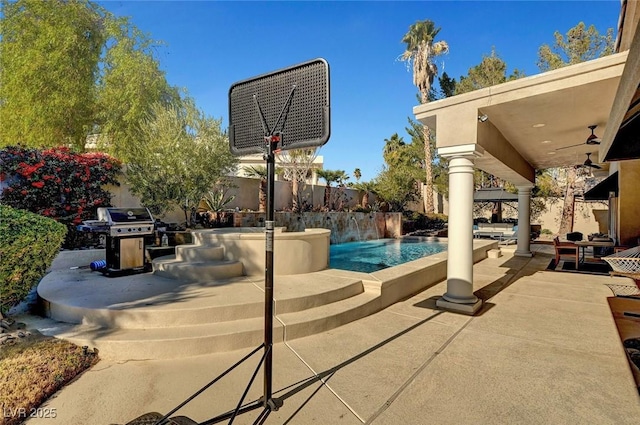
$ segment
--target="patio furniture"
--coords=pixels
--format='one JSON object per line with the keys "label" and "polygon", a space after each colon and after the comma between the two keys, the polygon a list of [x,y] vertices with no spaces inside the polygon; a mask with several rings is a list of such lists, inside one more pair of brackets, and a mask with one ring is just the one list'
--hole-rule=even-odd
{"label": "patio furniture", "polygon": [[478,223],[474,228],[473,233],[475,238],[485,238],[496,239],[502,242],[513,240],[516,236],[516,231],[514,225],[509,223]]}
{"label": "patio furniture", "polygon": [[[590,261],[600,261],[601,255],[598,250],[608,249],[612,249],[614,246],[614,242],[611,240],[597,240],[593,239],[595,240],[579,241],[575,242],[575,245],[582,249],[581,262]],[[585,254],[586,247],[593,247],[593,257],[587,258]]]}
{"label": "patio furniture", "polygon": [[640,247],[637,246],[626,250],[620,251],[602,258],[608,262],[613,271],[609,273],[613,276],[620,276],[632,278],[639,289],[640,287]]}
{"label": "patio furniture", "polygon": [[555,251],[555,265],[558,266],[561,257],[571,257],[575,262],[575,269],[578,270],[579,258],[579,246],[572,242],[560,242],[559,237],[556,236],[553,240],[554,247]]}

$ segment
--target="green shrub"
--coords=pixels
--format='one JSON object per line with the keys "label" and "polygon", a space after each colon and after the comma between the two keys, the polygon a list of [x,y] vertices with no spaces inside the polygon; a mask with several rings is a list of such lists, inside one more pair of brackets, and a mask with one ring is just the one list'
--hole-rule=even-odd
{"label": "green shrub", "polygon": [[415,222],[415,226],[417,229],[436,228],[444,227],[448,220],[448,216],[444,214],[426,214],[419,212],[414,211],[410,211],[405,213],[405,219]]}
{"label": "green shrub", "polygon": [[59,251],[67,231],[66,226],[48,218],[22,210],[18,210],[7,206],[0,205],[0,311],[5,311],[19,303],[40,280],[44,275]]}
{"label": "green shrub", "polygon": [[546,235],[552,235],[552,234],[551,230],[544,228],[546,229],[542,229],[540,233]]}

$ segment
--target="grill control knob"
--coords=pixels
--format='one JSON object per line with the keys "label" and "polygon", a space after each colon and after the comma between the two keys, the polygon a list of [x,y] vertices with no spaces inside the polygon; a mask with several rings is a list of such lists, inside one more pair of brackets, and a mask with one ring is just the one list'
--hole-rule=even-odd
{"label": "grill control knob", "polygon": [[121,232],[122,229],[117,229],[117,232]]}

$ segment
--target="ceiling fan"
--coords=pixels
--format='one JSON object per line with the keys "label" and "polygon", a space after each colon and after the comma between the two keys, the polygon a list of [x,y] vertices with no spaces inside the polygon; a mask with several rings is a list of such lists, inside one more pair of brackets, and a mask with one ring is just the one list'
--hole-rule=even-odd
{"label": "ceiling fan", "polygon": [[570,148],[578,146],[589,145],[599,145],[600,141],[599,137],[594,134],[594,131],[596,127],[597,129],[597,125],[591,125],[587,127],[591,130],[591,134],[589,135],[584,143],[557,148],[556,150],[558,150]]}
{"label": "ceiling fan", "polygon": [[594,163],[593,162],[590,158],[591,153],[586,153],[587,157],[587,158],[583,164],[581,165],[588,167],[596,169],[601,169],[602,167]]}

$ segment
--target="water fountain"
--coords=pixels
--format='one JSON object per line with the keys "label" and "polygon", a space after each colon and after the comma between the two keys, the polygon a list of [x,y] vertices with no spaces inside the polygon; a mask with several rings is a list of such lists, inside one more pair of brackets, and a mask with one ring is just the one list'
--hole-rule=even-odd
{"label": "water fountain", "polygon": [[380,237],[378,229],[377,223],[374,216],[372,215],[370,215],[369,217],[372,221],[374,229],[375,227],[376,235],[376,239],[379,240],[380,238]]}
{"label": "water fountain", "polygon": [[330,242],[331,244],[335,244],[339,242],[337,238],[337,231],[336,224],[332,221],[330,217],[327,216],[326,219],[327,223],[327,227],[331,230],[330,237]]}
{"label": "water fountain", "polygon": [[358,241],[361,241],[360,232],[360,231],[357,219],[353,216],[351,216],[350,219],[351,220],[355,223],[358,237]]}

